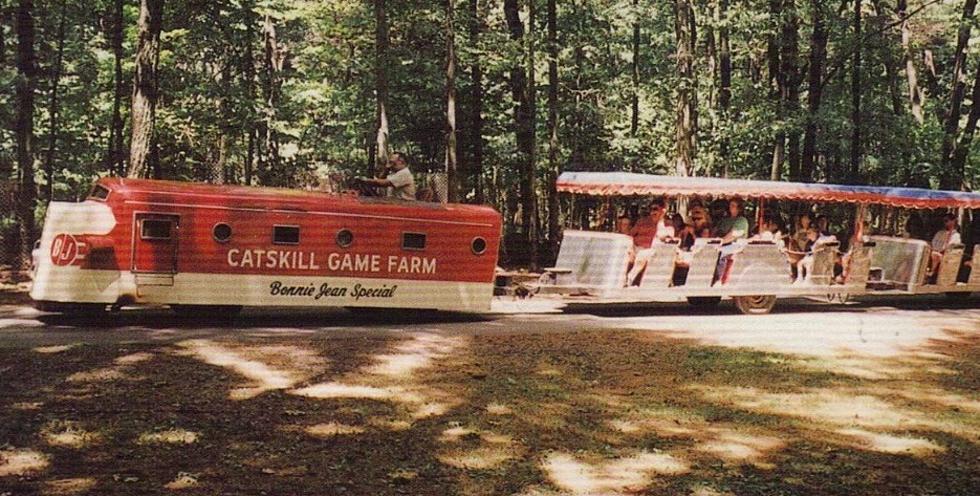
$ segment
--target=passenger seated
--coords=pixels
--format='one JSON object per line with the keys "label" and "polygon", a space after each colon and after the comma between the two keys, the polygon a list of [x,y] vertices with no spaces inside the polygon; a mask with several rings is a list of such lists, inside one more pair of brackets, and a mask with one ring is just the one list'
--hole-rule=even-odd
{"label": "passenger seated", "polygon": [[674,236],[673,226],[664,223],[665,209],[665,202],[661,200],[654,200],[649,207],[649,215],[640,218],[629,232],[633,236],[635,254],[632,268],[628,271],[627,284],[632,285],[640,278],[653,252],[651,248],[655,242],[667,240]]}
{"label": "passenger seated", "polygon": [[931,243],[931,251],[929,279],[930,283],[935,284],[937,279],[940,266],[943,257],[947,249],[952,245],[961,244],[961,236],[957,229],[957,220],[955,215],[951,214],[947,214],[943,216],[944,227],[933,235]]}
{"label": "passenger seated", "polygon": [[795,270],[796,265],[806,254],[809,248],[808,232],[811,225],[811,216],[807,213],[802,213],[797,218],[793,233],[789,240],[787,248],[788,261]]}
{"label": "passenger seated", "polygon": [[772,216],[766,214],[760,226],[759,232],[752,237],[751,240],[765,241],[769,241],[774,243],[781,250],[785,249],[785,245],[779,225]]}
{"label": "passenger seated", "polygon": [[671,222],[674,233],[674,238],[679,240],[679,247],[683,250],[690,250],[694,243],[695,239],[694,227],[684,222],[683,216],[677,212],[671,216]]}
{"label": "passenger seated", "polygon": [[795,283],[809,283],[811,279],[814,261],[814,251],[819,246],[837,241],[836,237],[827,233],[822,234],[817,228],[812,227],[807,232],[808,248],[804,256],[796,265],[797,271],[797,275]]}
{"label": "passenger seated", "polygon": [[726,279],[726,273],[729,267],[736,248],[733,244],[736,240],[746,238],[749,230],[749,222],[742,214],[744,207],[744,200],[737,198],[728,202],[728,216],[719,221],[713,233],[715,237],[721,238],[722,245],[712,284]]}

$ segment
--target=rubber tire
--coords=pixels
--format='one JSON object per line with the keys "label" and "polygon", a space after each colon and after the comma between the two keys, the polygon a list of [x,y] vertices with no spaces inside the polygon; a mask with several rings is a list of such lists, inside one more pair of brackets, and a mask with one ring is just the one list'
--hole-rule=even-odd
{"label": "rubber tire", "polygon": [[712,308],[717,307],[720,303],[722,299],[721,297],[688,297],[687,300],[689,304],[695,307],[704,308]]}
{"label": "rubber tire", "polygon": [[226,323],[234,321],[242,310],[244,308],[239,305],[183,305],[173,304],[169,306],[178,318],[197,321],[216,322],[221,322]]}
{"label": "rubber tire", "polygon": [[972,293],[970,292],[963,291],[961,292],[946,292],[945,295],[948,300],[953,301],[963,301],[969,299]]}
{"label": "rubber tire", "polygon": [[36,301],[33,306],[38,310],[44,312],[58,313],[67,317],[97,317],[106,314],[107,304],[99,303],[74,303],[43,301]]}
{"label": "rubber tire", "polygon": [[777,298],[774,296],[759,295],[757,296],[741,296],[733,298],[737,307],[741,313],[749,315],[757,315],[769,313],[775,305]]}

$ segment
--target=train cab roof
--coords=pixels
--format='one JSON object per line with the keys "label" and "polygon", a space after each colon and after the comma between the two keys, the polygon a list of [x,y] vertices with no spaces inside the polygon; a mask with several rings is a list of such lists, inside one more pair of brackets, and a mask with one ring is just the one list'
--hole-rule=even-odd
{"label": "train cab roof", "polygon": [[499,224],[499,215],[493,208],[479,205],[449,204],[394,199],[293,189],[231,185],[217,185],[188,182],[107,177],[97,181],[88,198],[113,204],[124,203],[150,203],[188,208],[199,207],[220,207],[265,210],[285,210],[295,212],[311,212],[343,210],[354,210],[378,213],[398,211],[404,216],[405,210],[414,210],[420,217],[442,218],[495,219]]}

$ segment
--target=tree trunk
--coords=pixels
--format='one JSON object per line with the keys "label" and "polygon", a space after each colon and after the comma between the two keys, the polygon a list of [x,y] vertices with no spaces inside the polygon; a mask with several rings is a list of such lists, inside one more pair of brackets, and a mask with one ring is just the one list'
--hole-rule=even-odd
{"label": "tree trunk", "polygon": [[447,47],[446,82],[446,98],[447,104],[446,117],[447,131],[445,161],[445,166],[447,177],[448,202],[458,202],[457,153],[456,126],[456,104],[455,73],[456,69],[455,42],[455,35],[453,22],[454,10],[454,0],[446,0],[446,25]]}
{"label": "tree trunk", "polygon": [[[558,101],[559,95],[558,60],[559,52],[557,38],[557,11],[556,0],[547,0],[548,81],[549,88],[548,95],[548,169],[551,175],[548,179],[548,238],[550,246],[550,255],[555,256],[558,250],[561,232],[559,212],[560,208],[559,196],[556,187],[557,178],[562,170],[559,162],[558,117]],[[638,104],[634,85],[634,122],[632,131],[635,136]],[[638,82],[638,73],[636,69],[636,52],[634,52],[634,81]],[[634,31],[634,49],[638,44],[638,25]]]}
{"label": "tree trunk", "polygon": [[[885,46],[882,50],[882,61],[885,69],[888,82],[889,93],[893,114],[898,115],[902,115],[903,109],[902,98],[898,80],[899,61],[895,59],[894,55],[889,46]],[[886,13],[881,4],[881,0],[872,0],[872,3],[876,17],[883,18],[882,23],[891,22],[887,20]],[[888,38],[891,38],[890,29]]]}
{"label": "tree trunk", "polygon": [[109,133],[109,144],[106,156],[106,169],[113,175],[122,176],[126,175],[126,154],[124,140],[124,122],[122,116],[122,103],[126,93],[126,86],[123,80],[123,64],[124,50],[123,46],[124,20],[124,0],[114,0],[110,17],[110,31],[108,35],[114,59],[113,94],[112,114]]}
{"label": "tree trunk", "polygon": [[944,133],[942,147],[942,159],[943,167],[941,181],[942,189],[961,189],[963,181],[963,171],[954,169],[953,164],[956,148],[962,104],[966,89],[966,67],[967,63],[966,50],[970,38],[972,23],[978,0],[966,0],[958,32],[957,45],[954,60],[953,80],[950,91],[949,104],[944,121]]}
{"label": "tree trunk", "polygon": [[[516,139],[520,164],[520,191],[522,215],[522,230],[531,252],[532,266],[535,261],[536,246],[534,223],[535,218],[534,175],[534,146],[533,103],[531,99],[532,88],[526,71],[530,64],[515,63],[512,67],[510,80],[512,93],[516,108],[515,115]],[[518,0],[505,0],[504,9],[511,40],[524,45],[527,62],[532,60],[533,45],[525,40],[525,29],[520,17]],[[530,12],[533,20],[533,7]]]}
{"label": "tree trunk", "polygon": [[[640,81],[639,62],[639,55],[641,39],[641,34],[639,20],[639,0],[633,0],[633,14],[634,18],[633,27],[632,54],[631,68],[632,76],[631,99],[631,118],[630,135],[635,138],[638,132],[639,120],[639,85]],[[550,38],[551,34],[551,18],[554,0],[549,0],[548,6],[549,24],[549,43],[553,43]]]}
{"label": "tree trunk", "polygon": [[[972,93],[972,100],[971,107],[966,125],[961,135],[958,143],[954,151],[953,159],[951,164],[953,171],[963,177],[965,177],[965,166],[970,150],[972,142],[980,117],[980,64],[978,64],[976,71]],[[963,184],[967,190],[971,190],[978,185],[973,184]]]}
{"label": "tree trunk", "polygon": [[911,48],[911,27],[908,19],[907,6],[907,0],[898,0],[897,5],[898,15],[901,20],[901,45],[903,50],[909,93],[911,112],[919,125],[924,124],[924,114],[923,110],[924,100],[924,94],[918,83],[918,76]]}
{"label": "tree trunk", "polygon": [[132,102],[132,131],[128,177],[146,177],[150,175],[156,178],[162,178],[162,172],[154,150],[157,145],[154,131],[156,107],[158,100],[158,71],[163,9],[164,0],[141,0],[138,27],[138,41],[135,62],[134,88]]}
{"label": "tree trunk", "polygon": [[716,20],[719,24],[718,33],[719,40],[718,45],[720,86],[719,97],[719,115],[724,127],[720,144],[720,157],[723,162],[722,169],[722,177],[728,177],[730,158],[730,145],[728,137],[728,126],[730,115],[732,68],[728,21],[728,0],[718,0]]}
{"label": "tree trunk", "polygon": [[264,69],[262,73],[263,88],[265,103],[265,118],[262,124],[263,158],[262,162],[264,166],[260,171],[260,181],[264,184],[272,184],[279,185],[282,181],[280,166],[279,141],[276,123],[281,97],[282,82],[281,77],[285,62],[285,55],[280,46],[275,22],[271,15],[267,14],[264,19],[263,28],[264,54]]}
{"label": "tree trunk", "polygon": [[[799,46],[799,20],[794,0],[784,0],[783,11],[783,20],[781,32],[781,61],[782,82],[784,86],[781,90],[785,115],[789,120],[794,121],[799,111],[800,103]],[[787,140],[787,147],[786,151],[790,181],[800,181],[800,133],[796,125],[792,125],[786,130]]]}
{"label": "tree trunk", "polygon": [[[472,157],[469,165],[477,203],[482,204],[487,202],[481,180],[482,174],[484,146],[483,139],[483,91],[482,68],[479,56],[474,56],[474,61],[471,67],[472,83],[472,123],[470,133],[470,138],[472,149]],[[469,0],[470,13],[469,26],[471,44],[477,47],[482,27],[482,19],[479,12],[479,0]]]}
{"label": "tree trunk", "polygon": [[[784,129],[785,115],[785,101],[783,97],[783,91],[785,87],[783,69],[780,61],[782,37],[781,33],[783,0],[768,0],[770,17],[779,24],[772,26],[772,33],[768,36],[767,47],[767,55],[769,72],[770,92],[770,98],[775,101],[776,111],[776,117],[779,127],[776,132],[774,139],[773,151],[771,160],[770,179],[777,182],[781,177],[782,165],[785,159],[785,150],[786,134]],[[780,25],[780,29],[775,28]]]}
{"label": "tree trunk", "polygon": [[857,182],[859,178],[861,157],[863,153],[862,148],[862,129],[861,100],[862,46],[863,42],[862,33],[862,0],[854,0],[853,20],[854,38],[855,45],[853,56],[851,95],[852,99],[852,135],[848,178],[850,182]]}
{"label": "tree trunk", "polygon": [[65,30],[66,24],[65,1],[61,0],[58,7],[59,17],[57,36],[57,46],[54,65],[51,76],[51,83],[49,107],[49,124],[48,145],[45,157],[45,177],[46,181],[44,199],[49,202],[53,200],[55,162],[57,154],[57,145],[59,130],[59,99],[60,81],[63,69],[63,63],[65,44]]}
{"label": "tree trunk", "polygon": [[246,135],[246,154],[243,174],[244,185],[252,185],[256,159],[257,135],[256,117],[254,111],[256,99],[255,77],[256,79],[254,48],[256,38],[255,29],[257,22],[257,16],[254,11],[255,5],[254,0],[243,2],[244,15],[246,27],[246,44],[242,72],[245,94],[248,104],[248,112],[245,131]]}
{"label": "tree trunk", "polygon": [[376,88],[376,138],[375,175],[379,176],[383,174],[388,161],[389,147],[388,137],[389,133],[388,112],[388,90],[387,69],[389,65],[388,55],[389,49],[389,33],[386,15],[386,0],[375,0],[376,34],[375,82]]}
{"label": "tree trunk", "polygon": [[676,121],[675,140],[676,144],[675,171],[678,176],[689,176],[693,172],[696,153],[696,133],[697,129],[696,100],[697,90],[694,69],[694,56],[696,35],[694,13],[689,0],[675,0],[675,31],[677,47],[676,58],[677,73],[679,80],[676,107]]}
{"label": "tree trunk", "polygon": [[808,71],[807,110],[801,165],[800,180],[809,181],[814,177],[817,154],[816,148],[818,131],[817,118],[821,104],[823,84],[823,71],[826,60],[828,36],[825,23],[822,0],[810,0],[813,17],[813,26],[811,34]]}
{"label": "tree trunk", "polygon": [[16,59],[17,72],[16,87],[16,100],[17,106],[15,122],[16,154],[20,182],[18,192],[16,217],[19,224],[20,248],[20,267],[25,270],[30,266],[35,232],[35,222],[34,211],[37,193],[34,178],[34,122],[33,118],[34,104],[34,96],[37,74],[37,63],[34,45],[35,39],[35,23],[33,15],[34,4],[32,0],[19,0],[17,9],[15,30],[18,41]]}

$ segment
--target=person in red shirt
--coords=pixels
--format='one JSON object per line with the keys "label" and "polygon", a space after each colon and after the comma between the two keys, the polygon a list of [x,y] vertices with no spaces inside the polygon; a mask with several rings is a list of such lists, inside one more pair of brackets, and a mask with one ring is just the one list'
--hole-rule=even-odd
{"label": "person in red shirt", "polygon": [[665,205],[664,200],[656,200],[649,206],[649,215],[640,218],[630,231],[630,235],[634,237],[634,246],[638,249],[649,249],[655,239],[663,240],[674,236],[673,227],[664,223]]}

